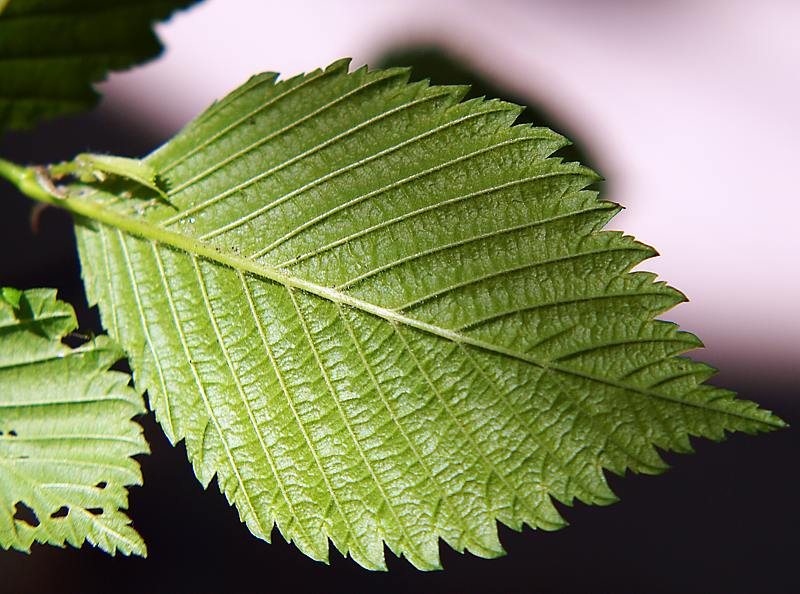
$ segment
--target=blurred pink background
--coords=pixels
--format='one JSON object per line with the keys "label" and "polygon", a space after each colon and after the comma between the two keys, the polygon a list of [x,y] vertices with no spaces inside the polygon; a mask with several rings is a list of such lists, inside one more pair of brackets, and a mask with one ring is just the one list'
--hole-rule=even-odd
{"label": "blurred pink background", "polygon": [[274,70],[288,76],[323,66],[340,57],[353,56],[354,66],[377,61],[384,51],[415,43],[440,44],[504,87],[531,98],[575,131],[608,181],[605,197],[628,207],[610,224],[659,249],[661,256],[644,264],[692,299],[664,316],[702,337],[708,349],[699,357],[722,367],[739,366],[738,371],[780,381],[794,381],[800,357],[800,197],[795,177],[800,177],[800,33],[800,2],[789,0],[619,1],[493,0],[359,0],[278,2],[253,0],[210,0],[158,27],[167,49],[163,59],[111,78],[103,87],[107,108],[131,111],[171,133],[257,71]]}

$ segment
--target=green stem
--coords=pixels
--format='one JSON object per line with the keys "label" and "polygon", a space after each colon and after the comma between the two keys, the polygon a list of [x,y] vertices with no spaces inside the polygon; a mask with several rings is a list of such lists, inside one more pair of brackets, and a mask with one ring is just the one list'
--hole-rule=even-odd
{"label": "green stem", "polygon": [[9,161],[0,158],[0,176],[4,177],[16,185],[17,185],[16,180],[20,178],[24,169],[24,168]]}
{"label": "green stem", "polygon": [[0,158],[0,177],[4,178],[16,186],[18,190],[27,196],[36,200],[56,205],[59,205],[63,202],[54,190],[47,190],[49,179],[43,168],[28,167],[24,167],[4,159]]}

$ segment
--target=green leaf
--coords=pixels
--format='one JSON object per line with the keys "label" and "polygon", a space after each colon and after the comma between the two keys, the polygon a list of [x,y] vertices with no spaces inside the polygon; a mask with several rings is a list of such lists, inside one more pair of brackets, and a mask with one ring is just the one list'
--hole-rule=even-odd
{"label": "green leaf", "polygon": [[96,103],[98,96],[91,85],[104,79],[109,71],[124,69],[157,56],[163,48],[152,30],[152,23],[166,18],[176,10],[191,5],[195,0],[142,0],[135,2],[109,2],[105,0],[10,0],[0,4],[0,130],[29,127],[38,121],[89,109]]}
{"label": "green leaf", "polygon": [[145,411],[141,397],[128,386],[129,375],[107,369],[124,354],[104,335],[71,349],[60,340],[77,326],[72,306],[56,300],[54,289],[37,289],[21,292],[5,287],[0,296],[0,546],[28,552],[33,542],[80,547],[86,541],[110,553],[146,555],[146,546],[121,509],[127,508],[128,496],[126,485],[141,485],[142,479],[138,463],[130,457],[149,451],[140,426],[130,418]]}
{"label": "green leaf", "polygon": [[159,185],[160,181],[157,173],[151,165],[139,159],[87,153],[80,153],[74,160],[49,167],[49,174],[57,179],[70,175],[74,176],[84,182],[105,181],[108,175],[135,182],[156,193],[158,198],[171,205],[163,188]]}
{"label": "green leaf", "polygon": [[147,205],[145,192],[121,202],[101,184],[68,187],[64,206],[78,214],[78,239],[88,297],[99,306],[105,326],[129,353],[137,388],[147,390],[159,421],[172,443],[185,439],[189,457],[203,486],[214,478],[254,535],[269,540],[274,525],[311,558],[327,560],[329,542],[367,568],[384,568],[383,544],[424,570],[439,567],[438,540],[487,558],[502,554],[495,522],[553,530],[565,524],[551,501],[607,504],[615,500],[603,471],[659,473],[666,467],[655,448],[689,452],[691,435],[722,439],[727,431],[757,432],[781,426],[780,420],[730,392],[703,384],[714,370],[677,354],[701,345],[694,336],[654,318],[685,298],[647,272],[629,272],[655,251],[618,232],[599,231],[620,208],[587,189],[599,177],[587,168],[549,156],[567,143],[551,130],[512,124],[521,108],[496,100],[461,101],[465,88],[408,84],[406,69],[348,72],[346,60],[325,69],[277,83],[274,74],[260,74],[216,104],[145,161],[170,183],[169,199],[181,210]]}

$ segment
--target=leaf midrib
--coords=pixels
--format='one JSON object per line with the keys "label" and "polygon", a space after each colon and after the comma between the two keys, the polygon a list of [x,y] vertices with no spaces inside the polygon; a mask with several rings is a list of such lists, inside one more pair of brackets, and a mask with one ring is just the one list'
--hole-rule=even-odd
{"label": "leaf midrib", "polygon": [[[546,370],[557,372],[638,395],[758,423],[766,427],[779,428],[785,426],[776,416],[768,420],[716,407],[711,404],[687,401],[648,389],[580,371],[552,362],[542,361],[528,354],[482,340],[405,315],[394,310],[359,299],[330,287],[322,286],[307,280],[295,277],[269,265],[254,261],[191,237],[174,232],[144,220],[130,217],[91,201],[74,197],[63,199],[53,196],[58,205],[79,216],[102,223],[158,244],[162,244],[194,256],[216,262],[224,266],[278,283],[284,286],[301,290],[332,302],[354,308],[381,318],[393,324],[400,324],[457,343],[470,345],[476,348],[530,364]],[[46,187],[40,186],[44,192],[51,193]]]}

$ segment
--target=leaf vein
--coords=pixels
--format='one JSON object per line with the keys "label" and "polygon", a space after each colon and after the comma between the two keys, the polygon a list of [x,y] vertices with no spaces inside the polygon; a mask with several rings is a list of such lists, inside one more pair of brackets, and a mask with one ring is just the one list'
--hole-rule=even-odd
{"label": "leaf vein", "polygon": [[[313,354],[322,372],[329,389],[339,407],[338,401],[332,391],[329,381],[320,361],[316,348],[311,340],[305,319],[293,293],[292,289],[286,288],[287,291],[294,307],[297,317],[300,322]],[[332,488],[326,477],[325,479],[328,487],[338,508],[341,515],[345,521],[349,532],[352,538],[352,544],[361,550],[362,554],[365,553],[360,542],[356,536],[349,519],[344,513]],[[320,469],[323,473],[323,477],[327,475],[320,464]],[[348,424],[340,410],[342,417],[346,424]],[[360,453],[361,453],[359,444],[356,443]],[[366,553],[365,558],[370,558]],[[370,471],[372,472],[370,465]],[[363,452],[362,457],[363,460]]]}
{"label": "leaf vein", "polygon": [[[235,475],[241,489],[250,512],[261,528],[260,522],[233,456],[229,445],[210,402],[204,386],[197,369],[192,359],[188,344],[176,309],[172,292],[167,281],[167,277],[159,250],[154,241],[150,244],[159,272],[170,310],[188,366],[189,366],[208,414],[219,436],[229,462],[231,469]],[[194,254],[189,257],[195,258]],[[263,531],[262,535],[267,536]]]}
{"label": "leaf vein", "polygon": [[[296,227],[268,245],[249,256],[255,258],[260,258],[295,236],[303,232],[333,215],[346,210],[358,204],[434,173],[475,157],[489,153],[499,148],[520,142],[540,140],[536,137],[523,137],[503,141],[446,161],[428,169],[413,174],[338,205],[318,215]],[[342,173],[350,168],[355,168],[380,157],[385,153],[398,150],[402,145],[397,145],[349,165],[317,179],[285,196],[289,198],[291,194],[296,195],[314,187],[323,181]],[[431,134],[431,130],[418,136],[405,141],[407,146],[420,138]],[[498,188],[489,188],[486,193],[496,190]],[[537,176],[531,179],[541,179]]]}
{"label": "leaf vein", "polygon": [[457,247],[462,247],[471,243],[493,238],[502,235],[533,228],[553,222],[606,209],[597,207],[560,214],[555,216],[497,229],[436,246],[422,251],[413,253],[403,257],[367,271],[336,286],[336,290],[342,291],[366,279],[412,261]]}
{"label": "leaf vein", "polygon": [[[171,407],[165,381],[163,367],[154,347],[137,282],[134,275],[132,263],[125,239],[120,230],[116,228],[117,240],[121,247],[137,308],[138,315],[148,348],[153,358],[161,386],[166,417],[166,422],[167,426],[164,428],[170,441],[174,442],[176,435],[172,417]],[[101,228],[100,231],[101,235],[105,236],[105,230]],[[109,283],[112,283],[111,278],[109,275]],[[112,308],[115,306],[112,300]]]}
{"label": "leaf vein", "polygon": [[[322,113],[360,92],[376,84],[397,76],[397,72],[394,76],[386,76],[374,79],[353,89],[300,118],[293,120],[290,124],[235,152],[184,182],[169,191],[169,196],[175,196],[186,188],[207,177],[214,172],[242,156],[305,123],[311,121]],[[318,147],[325,146],[325,142]],[[337,136],[327,142],[334,140]]]}
{"label": "leaf vein", "polygon": [[621,248],[609,248],[576,253],[540,261],[526,263],[489,273],[444,287],[428,294],[418,297],[395,308],[397,311],[407,313],[408,310],[428,301],[442,296],[448,293],[495,278],[507,276],[519,272],[552,264],[565,262],[587,256],[608,254],[616,252],[633,251],[647,251],[640,248],[623,247]]}
{"label": "leaf vein", "polygon": [[[495,109],[472,114],[451,121],[438,127],[401,142],[360,160],[338,168],[300,187],[245,215],[234,220],[223,226],[203,235],[201,239],[209,239],[225,233],[259,216],[308,189],[337,176],[355,169],[393,152],[405,147],[444,129],[492,112],[505,111],[500,109]],[[169,219],[165,220],[165,224],[171,224],[179,220],[187,214],[192,214],[256,182],[325,148],[334,142],[362,128],[391,112],[385,112],[378,116],[343,132],[282,163],[244,181],[220,194],[213,197]]]}

